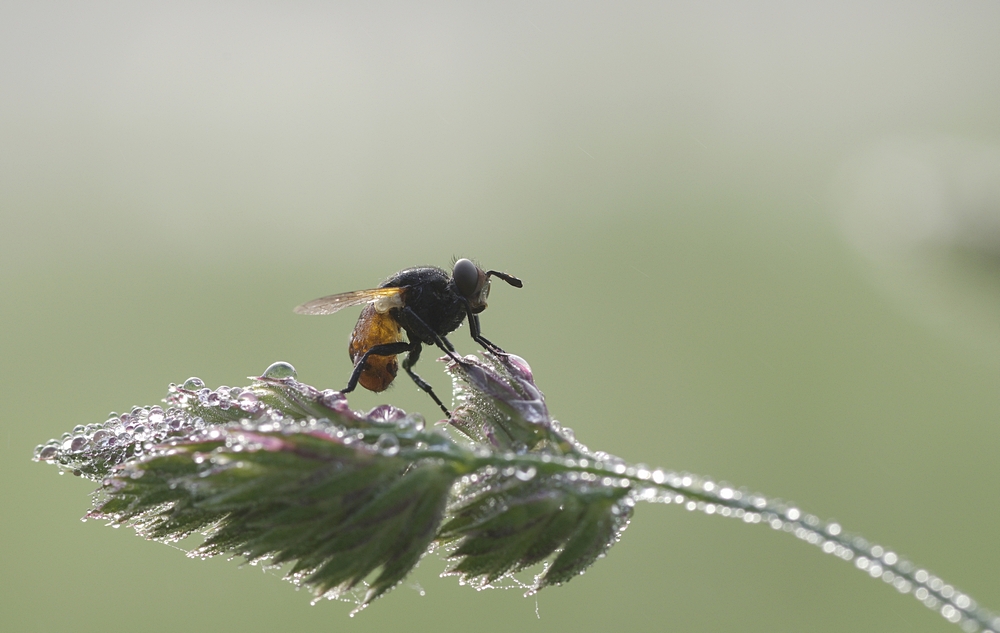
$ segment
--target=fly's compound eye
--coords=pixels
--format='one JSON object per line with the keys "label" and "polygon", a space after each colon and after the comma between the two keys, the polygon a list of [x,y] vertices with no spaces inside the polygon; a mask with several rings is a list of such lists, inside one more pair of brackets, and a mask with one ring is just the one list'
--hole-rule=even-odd
{"label": "fly's compound eye", "polygon": [[469,260],[464,258],[456,261],[453,271],[453,279],[458,290],[461,295],[467,298],[472,298],[476,291],[480,283],[480,276],[483,274],[475,264]]}

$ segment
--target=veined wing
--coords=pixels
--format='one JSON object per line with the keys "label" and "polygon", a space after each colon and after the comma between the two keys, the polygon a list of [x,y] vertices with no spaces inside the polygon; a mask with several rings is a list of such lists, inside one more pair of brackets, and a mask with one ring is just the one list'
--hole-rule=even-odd
{"label": "veined wing", "polygon": [[384,312],[393,307],[403,307],[403,287],[386,287],[364,290],[352,291],[319,298],[296,307],[293,311],[298,314],[315,315],[326,315],[335,313],[343,308],[370,303],[375,303],[379,312]]}

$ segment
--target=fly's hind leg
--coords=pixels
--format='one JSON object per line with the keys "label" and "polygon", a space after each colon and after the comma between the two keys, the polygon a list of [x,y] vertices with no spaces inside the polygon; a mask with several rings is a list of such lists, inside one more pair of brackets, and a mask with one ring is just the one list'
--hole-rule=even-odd
{"label": "fly's hind leg", "polygon": [[442,410],[446,416],[451,417],[451,413],[434,392],[431,386],[411,369],[419,359],[422,347],[417,340],[408,351],[408,353],[402,364],[404,369],[418,387],[429,395]]}
{"label": "fly's hind leg", "polygon": [[406,342],[396,342],[376,345],[366,351],[356,364],[353,371],[346,388],[342,390],[342,393],[349,393],[355,389],[360,378],[361,374],[364,369],[369,356],[393,356],[411,350],[411,344]]}

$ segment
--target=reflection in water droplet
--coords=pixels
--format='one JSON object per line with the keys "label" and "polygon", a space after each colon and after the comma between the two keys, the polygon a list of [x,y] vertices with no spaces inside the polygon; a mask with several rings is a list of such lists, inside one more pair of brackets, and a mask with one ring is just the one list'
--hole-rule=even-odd
{"label": "reflection in water droplet", "polygon": [[197,377],[192,377],[183,382],[182,388],[189,391],[194,391],[203,388],[205,385],[204,381]]}
{"label": "reflection in water droplet", "polygon": [[320,403],[324,406],[334,411],[341,412],[345,412],[349,410],[349,405],[346,397],[343,393],[330,389],[328,389],[323,391],[320,397]]}
{"label": "reflection in water droplet", "polygon": [[44,460],[48,460],[53,459],[56,455],[58,451],[57,447],[51,446],[47,446],[42,448],[38,455],[39,459]]}
{"label": "reflection in water droplet", "polygon": [[533,380],[532,370],[526,361],[520,357],[512,354],[508,354],[507,359],[512,366],[514,368],[520,373],[522,378],[528,380]]}
{"label": "reflection in water droplet", "polygon": [[522,481],[529,481],[534,478],[537,473],[537,471],[533,466],[523,467],[524,466],[516,468],[514,474],[516,478]]}
{"label": "reflection in water droplet", "polygon": [[150,424],[157,425],[161,424],[164,420],[164,413],[161,407],[157,406],[153,406],[149,411],[148,416],[148,420]]}
{"label": "reflection in water droplet", "polygon": [[263,372],[262,377],[274,380],[282,380],[290,378],[296,378],[297,374],[295,369],[290,363],[279,361],[272,364]]}
{"label": "reflection in water droplet", "polygon": [[239,407],[244,411],[251,412],[255,412],[258,408],[258,398],[255,393],[249,390],[244,390],[239,393],[236,399]]}
{"label": "reflection in water droplet", "polygon": [[376,445],[382,454],[388,456],[392,456],[397,454],[399,450],[399,440],[394,434],[385,433],[380,436]]}
{"label": "reflection in water droplet", "polygon": [[404,411],[391,405],[379,405],[371,410],[366,417],[369,421],[376,423],[395,423],[404,419],[406,415]]}
{"label": "reflection in water droplet", "polygon": [[401,434],[410,435],[424,431],[425,425],[425,418],[419,413],[406,415],[398,424],[398,427]]}

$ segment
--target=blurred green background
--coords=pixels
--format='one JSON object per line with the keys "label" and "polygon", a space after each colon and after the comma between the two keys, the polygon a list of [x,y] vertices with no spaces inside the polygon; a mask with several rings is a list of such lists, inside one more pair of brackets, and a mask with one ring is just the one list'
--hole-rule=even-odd
{"label": "blurred green background", "polygon": [[[497,284],[482,320],[486,336],[530,361],[553,414],[590,446],[638,462],[706,474],[789,500],[907,555],[992,608],[1000,610],[1000,550],[997,545],[1000,424],[1000,5],[994,2],[790,3],[389,3],[9,2],[0,5],[0,400],[3,404],[0,629],[7,631],[324,631],[339,630],[528,631],[958,631],[913,599],[782,533],[668,507],[641,506],[623,540],[581,579],[526,600],[516,591],[476,591],[437,576],[445,565],[431,555],[408,582],[353,620],[347,604],[319,603],[268,573],[221,560],[203,562],[96,522],[80,523],[92,485],[30,461],[33,446],[84,422],[163,398],[168,384],[197,374],[211,385],[235,385],[279,359],[295,364],[303,381],[341,388],[350,373],[346,344],[356,313],[318,319],[295,316],[291,307],[317,296],[375,285],[397,269],[467,256],[525,279],[522,291]],[[435,416],[431,401],[404,378],[386,394],[353,393],[357,409],[386,401]],[[421,372],[442,392],[450,385],[429,354]],[[464,353],[475,350],[464,327],[452,337]]]}

